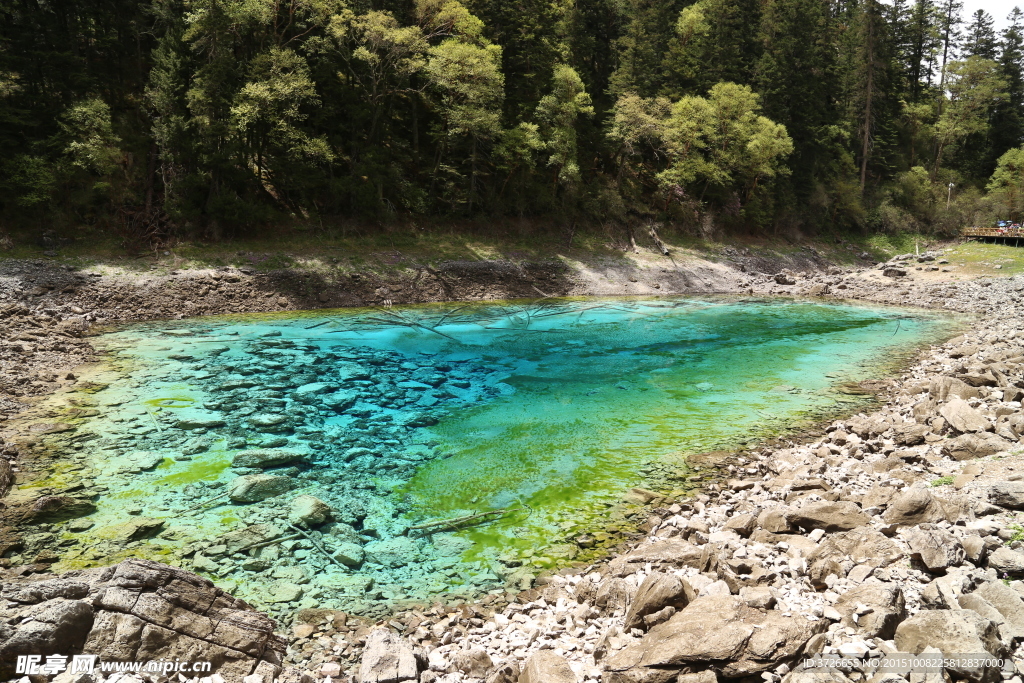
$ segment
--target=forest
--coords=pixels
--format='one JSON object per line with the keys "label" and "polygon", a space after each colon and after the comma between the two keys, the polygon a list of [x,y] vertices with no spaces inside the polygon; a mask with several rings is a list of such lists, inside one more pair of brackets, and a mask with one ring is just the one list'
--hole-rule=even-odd
{"label": "forest", "polygon": [[1024,217],[1024,14],[1016,8],[1001,32],[984,10],[967,17],[956,0],[241,0],[1,0],[0,18],[0,231],[38,225],[67,231],[89,227],[146,239],[186,234],[216,239],[293,221],[534,218],[588,222],[666,221],[705,236],[722,232],[764,234],[794,228],[811,233],[827,229],[952,234],[965,225]]}

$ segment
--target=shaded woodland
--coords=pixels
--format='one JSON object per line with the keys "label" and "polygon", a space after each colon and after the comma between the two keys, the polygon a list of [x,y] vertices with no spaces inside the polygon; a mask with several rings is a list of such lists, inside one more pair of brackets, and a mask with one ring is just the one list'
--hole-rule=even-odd
{"label": "shaded woodland", "polygon": [[1024,13],[1015,9],[1002,32],[984,10],[966,17],[958,0],[462,0],[0,0],[0,229],[97,227],[142,240],[188,235],[216,238],[296,220],[523,217],[588,222],[666,221],[706,236],[717,232],[842,229],[949,234],[970,223],[1024,218]]}

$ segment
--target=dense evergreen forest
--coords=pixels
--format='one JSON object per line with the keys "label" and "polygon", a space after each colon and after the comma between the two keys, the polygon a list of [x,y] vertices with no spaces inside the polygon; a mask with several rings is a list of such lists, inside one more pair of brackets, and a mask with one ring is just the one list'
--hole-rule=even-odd
{"label": "dense evergreen forest", "polygon": [[983,10],[967,18],[956,0],[307,0],[1,0],[0,17],[0,226],[97,226],[136,235],[184,234],[217,237],[289,220],[530,217],[586,221],[660,220],[706,234],[720,230],[766,234],[781,228],[951,232],[969,222],[1024,216],[1024,13],[1015,9],[1001,33]]}

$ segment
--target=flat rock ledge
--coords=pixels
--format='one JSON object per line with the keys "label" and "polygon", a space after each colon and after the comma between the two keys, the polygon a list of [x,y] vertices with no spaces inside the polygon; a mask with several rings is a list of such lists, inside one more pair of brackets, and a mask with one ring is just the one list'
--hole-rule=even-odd
{"label": "flat rock ledge", "polygon": [[[275,622],[219,589],[208,580],[184,570],[146,560],[130,559],[110,567],[69,572],[60,576],[44,575],[15,576],[11,571],[2,577],[0,616],[0,679],[13,680],[18,655],[49,655],[99,654],[101,661],[170,661],[210,662],[210,671],[225,682],[268,683],[279,676],[286,649],[286,640],[274,633]],[[60,683],[96,683],[104,678],[100,675],[73,674],[68,670],[55,677],[43,676],[38,679]],[[148,681],[180,680],[153,674],[142,677]]]}

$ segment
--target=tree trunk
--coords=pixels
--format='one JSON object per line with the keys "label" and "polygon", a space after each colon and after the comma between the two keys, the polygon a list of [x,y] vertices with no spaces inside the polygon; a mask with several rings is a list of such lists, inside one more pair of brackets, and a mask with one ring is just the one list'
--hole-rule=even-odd
{"label": "tree trunk", "polygon": [[868,0],[865,6],[867,25],[867,39],[866,50],[867,56],[866,93],[861,165],[860,174],[860,189],[863,197],[865,189],[870,150],[870,136],[872,124],[872,110],[874,83],[874,27],[873,0]]}
{"label": "tree trunk", "polygon": [[946,0],[947,4],[946,19],[944,27],[942,63],[941,66],[939,88],[939,97],[937,111],[937,115],[941,117],[944,99],[944,86],[952,28],[953,0]]}
{"label": "tree trunk", "polygon": [[469,213],[472,214],[473,210],[474,199],[476,191],[477,169],[477,140],[475,135],[472,140],[471,161],[470,190],[469,194],[468,209]]}

